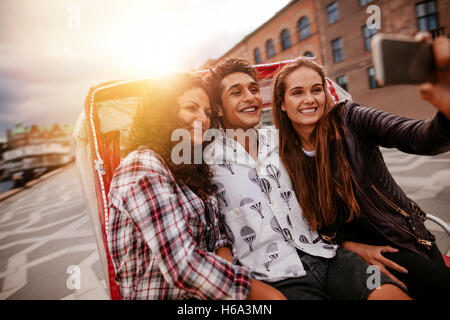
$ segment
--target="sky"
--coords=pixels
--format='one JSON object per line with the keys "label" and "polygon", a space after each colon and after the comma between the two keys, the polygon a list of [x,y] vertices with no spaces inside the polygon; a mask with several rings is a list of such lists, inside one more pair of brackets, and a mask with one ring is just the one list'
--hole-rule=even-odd
{"label": "sky", "polygon": [[218,58],[285,6],[291,0],[38,0],[0,0],[0,139],[5,138],[7,128],[11,129],[19,122],[26,126],[31,125],[74,124],[82,110],[85,98],[91,86],[107,81],[150,76],[172,71],[186,71],[198,67],[210,58]]}

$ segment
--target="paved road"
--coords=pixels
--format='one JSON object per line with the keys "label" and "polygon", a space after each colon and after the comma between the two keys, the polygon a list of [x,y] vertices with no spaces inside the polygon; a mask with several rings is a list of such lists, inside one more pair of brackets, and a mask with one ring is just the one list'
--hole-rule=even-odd
{"label": "paved road", "polygon": [[[406,154],[394,149],[382,149],[386,164],[397,182],[411,199],[415,200],[425,212],[434,215],[450,225],[450,152],[436,156],[421,156]],[[437,238],[437,243],[442,252],[450,256],[450,237],[445,233],[441,227],[430,221],[426,221],[425,224],[428,228]]]}
{"label": "paved road", "polygon": [[[75,166],[71,166],[67,169],[43,182],[39,183],[0,203],[0,299],[107,299],[103,275],[98,258],[96,245],[78,179]],[[387,164],[400,186],[428,212],[434,214],[450,224],[450,153],[433,157],[423,157],[408,155],[392,150],[383,150]],[[426,221],[427,226],[437,236],[439,248],[450,256],[450,239],[436,224]],[[72,265],[79,267],[81,279],[79,290],[68,287],[69,272]]]}
{"label": "paved road", "polygon": [[[104,279],[99,261],[96,244],[91,227],[86,205],[82,193],[75,166],[71,166],[60,173],[0,203],[0,299],[95,299],[104,299],[108,298],[105,288]],[[72,274],[67,271],[70,266],[78,266],[80,277],[80,290],[73,289],[77,283],[69,281],[69,287],[66,283]]]}

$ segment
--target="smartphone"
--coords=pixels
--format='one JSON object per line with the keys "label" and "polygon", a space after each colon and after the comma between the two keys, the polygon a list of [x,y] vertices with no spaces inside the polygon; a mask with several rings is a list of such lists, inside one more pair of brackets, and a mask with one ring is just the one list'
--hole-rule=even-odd
{"label": "smartphone", "polygon": [[372,55],[374,64],[375,78],[377,82],[380,86],[399,84],[417,84],[429,81],[432,81],[435,69],[435,66],[431,43],[419,42],[408,36],[391,34],[384,34],[380,33],[375,35],[372,39]]}

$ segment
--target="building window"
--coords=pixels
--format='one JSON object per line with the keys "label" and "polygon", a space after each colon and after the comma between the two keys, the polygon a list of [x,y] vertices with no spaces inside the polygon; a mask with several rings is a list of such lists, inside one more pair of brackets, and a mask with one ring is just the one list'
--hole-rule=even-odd
{"label": "building window", "polygon": [[369,28],[365,25],[364,27],[363,25],[363,33],[365,49],[367,51],[371,51],[371,41],[372,37],[376,34],[377,30],[376,28],[371,29]]}
{"label": "building window", "polygon": [[256,64],[261,63],[262,61],[261,53],[259,49],[260,48],[255,48],[254,51],[254,59]]}
{"label": "building window", "polygon": [[427,1],[416,4],[416,15],[418,23],[418,27],[419,31],[433,30],[438,28],[438,21],[436,5],[436,1]]}
{"label": "building window", "polygon": [[378,87],[375,78],[375,74],[374,69],[375,68],[371,67],[367,69],[368,76],[369,82],[369,87],[370,89],[374,89]]}
{"label": "building window", "polygon": [[327,6],[328,20],[329,23],[333,23],[339,19],[338,6],[337,2],[334,2]]}
{"label": "building window", "polygon": [[342,42],[341,38],[337,38],[339,39],[336,39],[331,42],[332,46],[334,62],[339,62],[343,60],[344,58],[342,46]]}
{"label": "building window", "polygon": [[336,80],[337,84],[345,90],[348,91],[347,80],[347,79],[346,75],[342,75],[344,76],[340,76],[336,78]]}
{"label": "building window", "polygon": [[282,49],[285,50],[291,47],[291,42],[289,30],[285,29],[281,32],[281,37]]}
{"label": "building window", "polygon": [[374,0],[359,0],[360,4],[360,6],[364,6],[367,5],[367,4],[372,2]]}
{"label": "building window", "polygon": [[314,58],[313,52],[312,54],[310,51],[308,51],[304,53],[304,56],[311,58]]}
{"label": "building window", "polygon": [[299,40],[301,40],[305,39],[310,36],[310,28],[309,19],[306,17],[302,17],[298,22],[298,30]]}
{"label": "building window", "polygon": [[267,59],[269,59],[275,56],[275,51],[274,44],[272,39],[270,39],[266,41],[266,53]]}

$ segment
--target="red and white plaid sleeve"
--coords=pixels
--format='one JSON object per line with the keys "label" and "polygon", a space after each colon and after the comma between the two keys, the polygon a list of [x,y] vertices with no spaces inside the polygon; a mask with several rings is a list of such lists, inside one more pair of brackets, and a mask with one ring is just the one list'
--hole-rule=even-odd
{"label": "red and white plaid sleeve", "polygon": [[[135,183],[131,184],[121,198],[118,209],[129,217],[149,248],[150,254],[154,259],[160,274],[170,287],[178,288],[190,297],[201,299],[245,299],[248,295],[251,283],[248,270],[242,267],[233,265],[211,253],[198,247],[192,236],[190,228],[187,224],[186,209],[203,210],[192,206],[181,206],[179,194],[180,190],[169,170],[153,152],[145,163],[140,161],[129,164],[146,173],[139,176]],[[121,248],[122,245],[115,244],[115,256],[132,248]],[[153,281],[151,277],[148,281]]]}
{"label": "red and white plaid sleeve", "polygon": [[220,248],[225,247],[230,248],[228,249],[233,250],[233,243],[227,233],[224,219],[223,215],[221,215],[219,210],[216,198],[214,197],[215,204],[214,208],[216,209],[214,213],[215,223],[215,230],[216,238],[215,251],[216,251]]}

